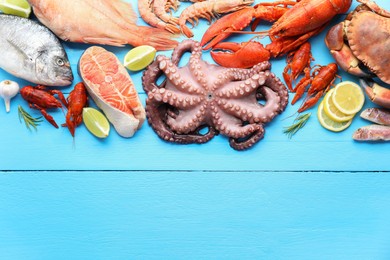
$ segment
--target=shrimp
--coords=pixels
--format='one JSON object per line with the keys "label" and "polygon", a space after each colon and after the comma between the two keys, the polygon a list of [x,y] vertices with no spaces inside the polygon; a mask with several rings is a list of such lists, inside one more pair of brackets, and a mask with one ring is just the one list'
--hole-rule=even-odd
{"label": "shrimp", "polygon": [[179,20],[179,25],[182,32],[184,34],[188,37],[193,37],[193,33],[186,25],[187,20],[193,26],[198,25],[198,18],[203,18],[211,22],[212,19],[216,18],[219,14],[226,13],[239,10],[243,8],[248,5],[252,4],[255,0],[210,0],[203,2],[197,2],[185,9],[181,14]]}
{"label": "shrimp", "polygon": [[[152,11],[153,9],[153,5],[155,0],[139,0],[138,3],[138,9],[141,16],[144,21],[150,25],[161,29],[165,29],[165,30],[174,34],[180,33],[180,30],[173,24],[164,22]],[[161,7],[165,8],[165,4]]]}
{"label": "shrimp", "polygon": [[175,10],[175,4],[173,0],[169,1],[170,0],[154,0],[153,6],[153,10],[154,14],[164,22],[168,24],[177,25],[178,25],[179,20],[180,19],[171,15],[166,12],[166,6]]}

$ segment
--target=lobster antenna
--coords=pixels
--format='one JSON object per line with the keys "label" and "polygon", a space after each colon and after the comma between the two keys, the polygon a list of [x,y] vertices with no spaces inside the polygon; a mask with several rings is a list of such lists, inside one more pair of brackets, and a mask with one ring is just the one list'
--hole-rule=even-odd
{"label": "lobster antenna", "polygon": [[259,31],[255,32],[247,31],[232,31],[228,33],[243,34],[254,34],[259,36],[263,38],[267,36],[269,36],[269,30],[265,30],[267,31]]}

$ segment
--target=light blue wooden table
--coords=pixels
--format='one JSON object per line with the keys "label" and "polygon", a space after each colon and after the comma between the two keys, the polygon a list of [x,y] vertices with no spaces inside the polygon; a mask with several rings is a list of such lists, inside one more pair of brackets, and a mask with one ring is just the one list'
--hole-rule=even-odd
{"label": "light blue wooden table", "polygon": [[[357,143],[350,138],[356,129],[369,123],[357,117],[346,131],[339,133],[329,132],[320,126],[315,115],[316,109],[306,126],[290,140],[283,132],[283,127],[291,124],[297,107],[289,105],[284,113],[267,126],[265,138],[251,149],[242,153],[229,148],[228,139],[220,135],[204,145],[180,145],[167,143],[159,139],[146,122],[133,138],[125,139],[118,136],[113,128],[108,139],[100,140],[91,135],[84,126],[77,127],[75,144],[66,128],[56,129],[46,122],[42,123],[37,132],[30,132],[19,122],[16,105],[28,106],[18,95],[12,102],[12,112],[7,114],[0,103],[0,259],[390,259],[390,207],[389,144]],[[312,39],[315,63],[324,65],[333,61],[323,42],[325,32]],[[88,45],[65,43],[75,76],[74,84],[80,81],[76,68],[79,57]],[[144,103],[145,95],[141,88],[141,73],[130,73]],[[274,72],[280,77],[285,64],[285,59],[272,61]],[[195,39],[199,40],[208,26],[203,20],[196,30]],[[109,48],[122,60],[130,46],[124,48]],[[60,124],[64,121],[64,114],[59,110],[50,112]],[[15,79],[1,70],[0,79]],[[390,4],[384,0],[376,2],[390,10]],[[343,80],[358,80],[340,72]],[[251,36],[240,36],[232,39],[246,41]],[[39,116],[38,111],[28,110],[33,116]],[[341,21],[343,17],[339,15],[333,23]],[[212,62],[206,51],[203,57]],[[368,99],[364,107],[372,107]],[[68,94],[71,87],[62,89]],[[22,86],[28,83],[18,80]]]}

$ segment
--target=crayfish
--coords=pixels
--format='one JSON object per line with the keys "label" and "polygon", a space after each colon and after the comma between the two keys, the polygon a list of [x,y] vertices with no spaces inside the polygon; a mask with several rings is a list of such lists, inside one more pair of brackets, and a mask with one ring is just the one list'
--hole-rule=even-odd
{"label": "crayfish", "polygon": [[326,66],[317,65],[311,76],[312,77],[305,78],[298,83],[295,90],[296,93],[291,103],[291,104],[295,104],[295,102],[301,98],[305,92],[307,86],[310,85],[307,91],[308,97],[298,110],[299,114],[300,113],[314,106],[323,95],[333,84],[336,79],[341,77],[337,75],[338,67],[336,63],[331,63]]}
{"label": "crayfish", "polygon": [[[53,117],[47,113],[46,109],[57,108],[62,108],[62,103],[66,108],[67,102],[62,92],[58,90],[49,90],[45,87],[41,85],[35,86],[37,87],[27,86],[23,87],[20,91],[21,95],[29,104],[30,108],[36,109],[40,111],[46,120],[55,127],[58,128],[58,126]],[[61,102],[54,97],[55,93],[61,101]]]}
{"label": "crayfish", "polygon": [[[30,108],[36,109],[40,111],[46,120],[55,127],[58,128],[58,126],[53,117],[47,113],[46,109],[57,108],[63,108],[63,106],[68,109],[66,117],[66,123],[61,126],[67,126],[73,137],[75,132],[75,127],[82,123],[82,109],[86,106],[87,102],[87,93],[84,84],[81,82],[76,85],[74,89],[70,93],[67,99],[66,99],[61,91],[57,90],[49,90],[45,87],[40,85],[36,86],[37,87],[27,86],[23,87],[20,91],[21,95],[29,104]],[[54,94],[58,96],[59,100],[54,97]]]}
{"label": "crayfish", "polygon": [[83,82],[79,82],[81,83],[76,84],[74,88],[70,93],[67,99],[68,106],[67,104],[68,111],[66,115],[66,123],[61,125],[63,126],[67,126],[72,136],[74,137],[75,132],[75,128],[82,123],[82,113],[83,109],[87,104],[88,103],[87,92],[85,86]]}

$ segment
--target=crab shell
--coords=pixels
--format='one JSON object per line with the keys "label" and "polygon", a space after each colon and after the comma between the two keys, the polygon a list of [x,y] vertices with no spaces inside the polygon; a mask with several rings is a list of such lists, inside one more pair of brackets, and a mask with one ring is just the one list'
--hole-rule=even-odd
{"label": "crab shell", "polygon": [[387,18],[370,11],[362,11],[354,13],[354,14],[346,29],[346,34],[351,50],[355,56],[384,82],[390,84],[390,18]]}

